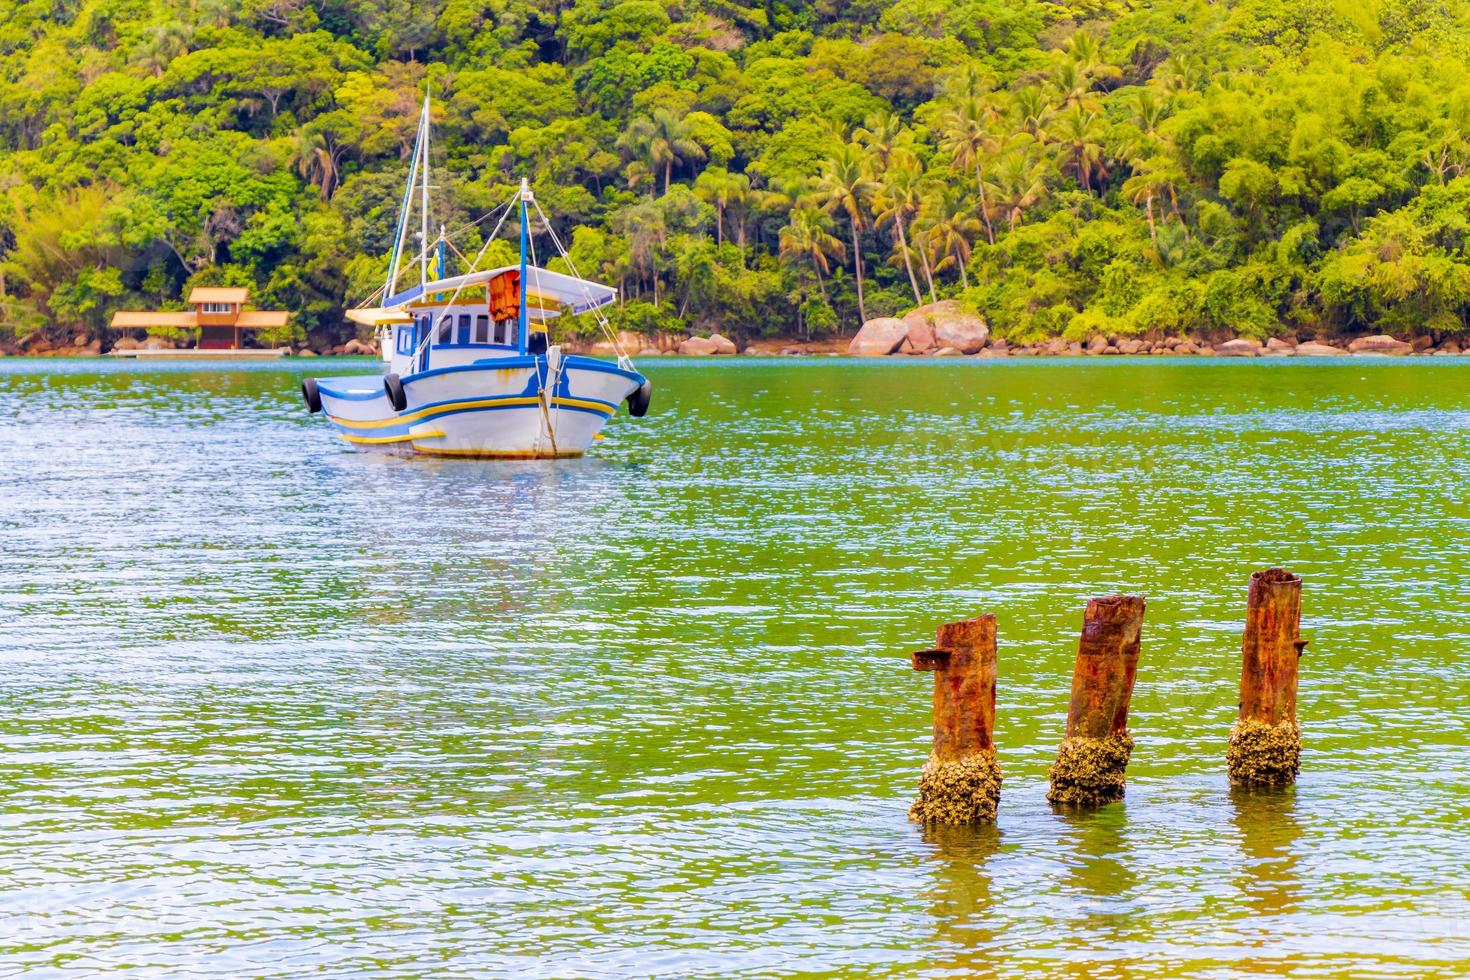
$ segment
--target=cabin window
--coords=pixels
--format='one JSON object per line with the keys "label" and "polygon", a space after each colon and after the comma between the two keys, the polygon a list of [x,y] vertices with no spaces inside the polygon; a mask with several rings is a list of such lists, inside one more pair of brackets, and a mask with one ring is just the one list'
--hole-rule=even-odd
{"label": "cabin window", "polygon": [[471,329],[472,317],[468,314],[461,314],[458,318],[458,326],[455,343],[463,345],[468,345],[471,341]]}
{"label": "cabin window", "polygon": [[396,349],[399,354],[406,355],[412,353],[412,336],[413,332],[407,324],[397,326],[395,331],[397,342]]}
{"label": "cabin window", "polygon": [[439,319],[437,339],[437,345],[447,345],[452,343],[453,317],[448,315],[444,315]]}
{"label": "cabin window", "polygon": [[497,322],[494,343],[509,346],[515,346],[516,320],[508,319]]}
{"label": "cabin window", "polygon": [[489,344],[491,339],[488,315],[476,315],[475,320],[473,339],[473,343],[480,344]]}

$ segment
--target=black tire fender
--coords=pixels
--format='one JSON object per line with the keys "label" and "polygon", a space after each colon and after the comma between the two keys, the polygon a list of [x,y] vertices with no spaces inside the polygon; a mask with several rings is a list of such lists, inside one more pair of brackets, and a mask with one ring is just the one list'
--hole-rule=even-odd
{"label": "black tire fender", "polygon": [[641,385],[626,399],[630,415],[634,417],[641,417],[645,416],[651,404],[652,386],[650,381],[645,379]]}
{"label": "black tire fender", "polygon": [[406,396],[401,379],[396,373],[389,373],[384,378],[384,389],[391,406],[397,411],[403,411],[407,404]]}
{"label": "black tire fender", "polygon": [[323,409],[319,388],[316,379],[308,377],[301,382],[301,392],[309,413],[315,414]]}

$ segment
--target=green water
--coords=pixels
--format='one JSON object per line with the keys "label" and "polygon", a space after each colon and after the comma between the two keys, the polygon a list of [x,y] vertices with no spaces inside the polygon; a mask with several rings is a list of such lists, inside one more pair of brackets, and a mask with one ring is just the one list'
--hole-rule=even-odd
{"label": "green water", "polygon": [[[355,455],[301,408],[295,386],[307,372],[362,372],[363,363],[287,362],[235,368],[0,360],[0,597],[0,975],[669,976],[1462,976],[1470,972],[1470,619],[1467,602],[1470,363],[1435,361],[725,362],[653,361],[654,413],[614,420],[592,458],[535,465]],[[1000,618],[998,754],[1006,776],[997,828],[926,833],[904,819],[927,748],[930,677],[907,666],[939,622],[988,610]],[[1044,774],[1060,738],[1084,600],[1122,589],[1148,595],[1127,801],[1086,816],[1052,813]],[[1236,699],[1240,622],[1248,573],[1274,563],[1304,576],[1303,776],[1294,791],[1244,796],[1227,788],[1222,760]]]}

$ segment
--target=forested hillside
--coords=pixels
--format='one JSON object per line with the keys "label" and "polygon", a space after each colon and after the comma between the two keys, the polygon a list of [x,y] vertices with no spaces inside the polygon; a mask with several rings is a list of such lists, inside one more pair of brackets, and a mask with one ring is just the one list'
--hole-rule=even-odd
{"label": "forested hillside", "polygon": [[[753,334],[852,332],[863,319],[953,297],[982,311],[1000,337],[1228,331],[1245,335],[1460,331],[1470,310],[1470,36],[1462,4],[1417,0],[1279,0],[1039,3],[1028,0],[823,0],[745,5],[734,0],[0,0],[0,331],[14,337],[45,327],[99,329],[114,308],[176,306],[192,284],[249,284],[258,304],[296,310],[296,330],[339,339],[352,332],[341,311],[380,284],[423,91],[434,93],[436,222],[456,230],[506,199],[522,174],[573,239],[582,272],[623,287],[619,326]],[[480,243],[474,229],[458,245],[466,253]]]}

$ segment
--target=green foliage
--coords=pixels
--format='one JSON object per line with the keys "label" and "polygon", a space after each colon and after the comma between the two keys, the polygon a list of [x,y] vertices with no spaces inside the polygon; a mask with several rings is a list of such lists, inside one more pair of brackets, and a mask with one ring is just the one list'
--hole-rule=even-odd
{"label": "green foliage", "polygon": [[120,306],[177,306],[191,282],[234,282],[295,313],[291,336],[347,336],[342,312],[380,286],[423,93],[434,96],[433,182],[439,187],[432,223],[463,231],[462,251],[477,250],[488,228],[472,225],[528,174],[570,245],[577,271],[620,287],[617,326],[641,332],[719,329],[725,333],[849,332],[867,315],[902,312],[918,299],[962,297],[1012,340],[1216,331],[1263,337],[1286,331],[1461,330],[1470,311],[1470,135],[1470,32],[1458,8],[1433,0],[1197,2],[926,0],[753,4],[733,0],[450,0],[153,4],[99,0],[53,4],[0,0],[0,328],[100,326]]}

